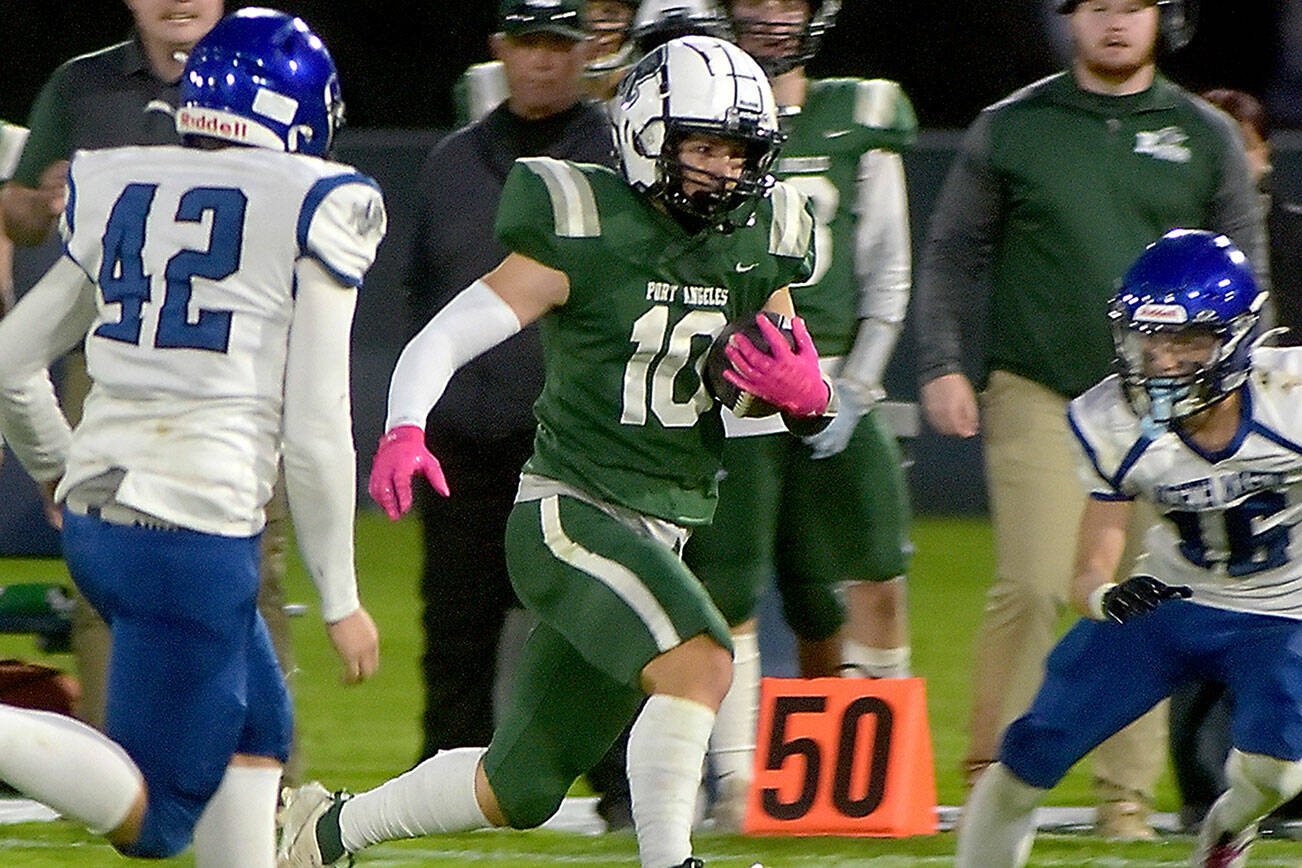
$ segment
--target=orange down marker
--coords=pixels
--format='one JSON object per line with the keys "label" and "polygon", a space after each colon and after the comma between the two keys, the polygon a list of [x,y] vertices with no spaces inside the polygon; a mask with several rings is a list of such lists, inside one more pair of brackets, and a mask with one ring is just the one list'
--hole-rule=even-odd
{"label": "orange down marker", "polygon": [[925,680],[921,678],[891,679],[766,679],[762,679],[754,774],[743,831],[752,834],[809,835],[851,835],[895,837],[934,833],[937,829],[934,761],[926,709]]}

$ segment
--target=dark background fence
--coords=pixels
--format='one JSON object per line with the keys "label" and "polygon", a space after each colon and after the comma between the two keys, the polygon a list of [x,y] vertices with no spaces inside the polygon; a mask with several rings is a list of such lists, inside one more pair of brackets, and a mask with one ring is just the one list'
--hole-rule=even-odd
{"label": "dark background fence", "polygon": [[[816,75],[880,76],[900,81],[913,99],[925,128],[965,127],[979,109],[1016,88],[1060,67],[1065,45],[1063,20],[1052,11],[1060,0],[842,0],[841,14],[810,69]],[[451,84],[468,64],[488,58],[487,42],[499,0],[259,0],[252,2],[225,1],[227,11],[247,5],[273,6],[302,16],[322,35],[337,60],[351,124],[361,128],[441,128],[452,124]],[[1180,0],[1199,10],[1197,31],[1187,47],[1162,59],[1162,67],[1188,88],[1235,87],[1268,98],[1280,118],[1302,127],[1302,33],[1293,32],[1302,18],[1302,0]],[[131,22],[125,3],[113,0],[0,0],[0,119],[24,120],[41,83],[59,62],[123,38]]]}

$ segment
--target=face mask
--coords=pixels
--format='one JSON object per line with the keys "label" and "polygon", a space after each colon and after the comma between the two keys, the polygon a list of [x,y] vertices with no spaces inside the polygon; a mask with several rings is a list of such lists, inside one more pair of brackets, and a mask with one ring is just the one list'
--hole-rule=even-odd
{"label": "face mask", "polygon": [[1155,439],[1170,430],[1173,408],[1176,403],[1188,396],[1190,389],[1190,385],[1168,378],[1154,378],[1145,383],[1145,390],[1149,398],[1149,407],[1147,413],[1140,419],[1141,429],[1146,438]]}

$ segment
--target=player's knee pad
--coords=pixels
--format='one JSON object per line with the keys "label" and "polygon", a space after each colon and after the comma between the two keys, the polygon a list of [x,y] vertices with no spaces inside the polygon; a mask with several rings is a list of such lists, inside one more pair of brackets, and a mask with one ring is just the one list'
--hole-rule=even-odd
{"label": "player's knee pad", "polygon": [[1237,783],[1246,784],[1260,791],[1270,809],[1287,801],[1302,791],[1302,761],[1281,759],[1260,754],[1248,753],[1235,749],[1230,752],[1226,765],[1227,777],[1233,787]]}
{"label": "player's knee pad", "polygon": [[827,639],[837,633],[846,620],[846,608],[840,595],[831,583],[799,583],[783,584],[779,583],[785,619],[794,633],[802,639],[809,641],[819,641]]}
{"label": "player's knee pad", "polygon": [[510,826],[517,829],[528,829],[540,826],[558,811],[573,779],[561,780],[562,776],[544,771],[535,775],[517,773],[512,775],[509,784],[501,786],[494,780],[493,788],[501,809]]}
{"label": "player's knee pad", "polygon": [[293,735],[293,720],[292,707],[288,700],[284,703],[268,704],[259,714],[251,716],[249,724],[241,737],[236,753],[272,758],[283,764],[287,762],[292,749]]}
{"label": "player's knee pad", "polygon": [[1070,756],[1060,749],[1058,740],[1049,732],[1035,726],[1030,717],[1022,716],[1009,725],[1004,733],[998,760],[1015,776],[1030,786],[1042,789],[1052,789],[1079,758]]}
{"label": "player's knee pad", "polygon": [[199,800],[165,799],[161,800],[151,796],[148,803],[137,840],[129,845],[117,846],[118,851],[127,857],[147,859],[163,859],[175,856],[184,850],[192,839],[195,825],[204,805]]}

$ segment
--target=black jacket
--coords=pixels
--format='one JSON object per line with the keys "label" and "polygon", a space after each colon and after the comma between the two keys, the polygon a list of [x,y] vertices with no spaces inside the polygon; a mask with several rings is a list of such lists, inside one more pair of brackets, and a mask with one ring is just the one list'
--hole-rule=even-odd
{"label": "black jacket", "polygon": [[[546,156],[614,166],[613,144],[608,119],[597,105],[582,103],[559,114],[532,122],[510,113],[504,103],[480,120],[446,137],[432,149],[421,172],[417,190],[417,219],[406,277],[413,334],[460,291],[499,264],[508,252],[495,237],[493,226],[502,187],[515,159],[527,156]],[[535,428],[532,405],[542,388],[542,355],[536,324],[458,370],[428,421],[427,430],[433,437],[447,436],[479,442],[497,440]]]}

